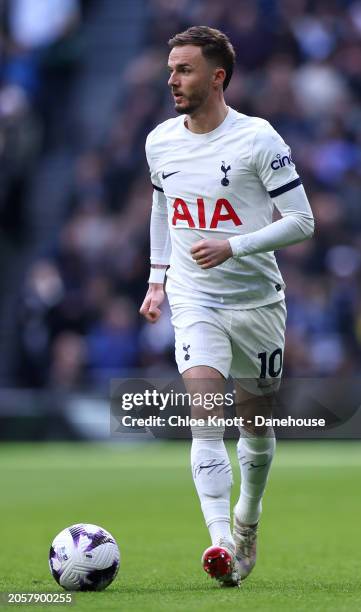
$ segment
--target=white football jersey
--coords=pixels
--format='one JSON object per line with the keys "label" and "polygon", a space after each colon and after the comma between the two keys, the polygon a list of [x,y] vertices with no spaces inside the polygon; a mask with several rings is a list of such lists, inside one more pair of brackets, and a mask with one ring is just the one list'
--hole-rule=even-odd
{"label": "white football jersey", "polygon": [[169,119],[156,127],[147,138],[146,151],[157,206],[167,206],[171,246],[170,266],[167,273],[167,293],[171,305],[194,303],[214,307],[249,309],[276,302],[284,298],[284,283],[273,252],[260,253],[239,258],[232,257],[219,266],[206,270],[201,269],[192,258],[190,252],[191,246],[199,240],[213,238],[225,239],[254,232],[272,223],[274,205],[272,199],[301,184],[288,146],[268,122],[260,118],[247,116],[229,108],[226,118],[215,130],[204,134],[192,133],[184,124],[184,116]]}

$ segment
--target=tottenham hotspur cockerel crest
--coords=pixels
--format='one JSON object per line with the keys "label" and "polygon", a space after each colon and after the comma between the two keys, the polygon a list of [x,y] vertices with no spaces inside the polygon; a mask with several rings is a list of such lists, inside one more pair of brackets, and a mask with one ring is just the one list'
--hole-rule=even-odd
{"label": "tottenham hotspur cockerel crest", "polygon": [[228,186],[230,182],[231,181],[227,178],[227,174],[231,168],[230,164],[229,166],[228,164],[227,168],[224,161],[222,161],[221,171],[223,172],[225,176],[222,178],[221,183],[224,186]]}

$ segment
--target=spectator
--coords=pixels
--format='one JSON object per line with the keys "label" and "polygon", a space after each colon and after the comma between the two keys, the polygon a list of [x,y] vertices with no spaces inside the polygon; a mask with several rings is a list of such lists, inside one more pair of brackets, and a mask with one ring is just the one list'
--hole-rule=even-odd
{"label": "spectator", "polygon": [[[361,108],[359,103],[361,87],[361,5],[360,1],[284,0],[245,2],[208,0],[182,1],[151,0],[147,5],[147,34],[144,46],[138,56],[131,59],[122,79],[122,101],[109,119],[108,133],[96,149],[82,151],[75,163],[73,191],[53,256],[51,277],[57,302],[45,306],[33,279],[27,287],[27,301],[37,305],[26,309],[21,358],[32,365],[28,377],[41,385],[77,386],[83,382],[104,388],[109,378],[130,374],[136,367],[165,369],[173,364],[170,333],[166,322],[158,329],[147,327],[138,330],[137,309],[143,295],[148,272],[148,221],[151,203],[151,190],[144,152],[145,136],[151,128],[174,113],[166,85],[167,38],[194,23],[203,23],[226,30],[238,50],[238,64],[226,97],[228,103],[241,112],[266,117],[289,143],[315,213],[316,233],[313,241],[293,246],[278,255],[288,288],[288,333],[285,362],[286,374],[292,376],[311,376],[359,373],[361,368],[361,291],[360,275],[361,218],[360,211],[361,175]],[[19,7],[27,0],[17,0],[14,4],[11,24],[18,47],[35,49],[65,36],[80,18],[76,1],[60,3],[60,15],[42,23],[33,23],[36,13],[19,15]],[[29,355],[24,339],[29,332],[37,334],[39,353]],[[38,9],[48,10],[49,6],[39,0]],[[19,379],[26,380],[25,367]]]}

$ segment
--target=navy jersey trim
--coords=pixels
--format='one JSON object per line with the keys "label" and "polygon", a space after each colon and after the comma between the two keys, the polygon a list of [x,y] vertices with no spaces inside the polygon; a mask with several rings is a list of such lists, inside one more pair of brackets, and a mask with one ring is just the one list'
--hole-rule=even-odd
{"label": "navy jersey trim", "polygon": [[153,188],[158,191],[164,193],[164,190],[161,188],[157,186],[152,183]]}
{"label": "navy jersey trim", "polygon": [[267,193],[269,194],[271,198],[276,197],[302,184],[302,182],[300,178],[298,178],[278,188],[270,191]]}

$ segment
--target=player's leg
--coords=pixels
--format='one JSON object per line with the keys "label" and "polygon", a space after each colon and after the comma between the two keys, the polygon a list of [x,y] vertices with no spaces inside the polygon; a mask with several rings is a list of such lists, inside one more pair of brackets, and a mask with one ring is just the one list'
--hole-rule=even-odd
{"label": "player's leg", "polygon": [[286,312],[284,304],[280,303],[241,313],[238,334],[233,346],[234,358],[231,372],[233,376],[237,376],[236,393],[237,416],[244,418],[244,426],[240,428],[240,436],[237,446],[237,454],[240,466],[241,480],[240,496],[234,510],[234,526],[233,533],[236,544],[237,556],[240,562],[243,580],[250,572],[256,563],[256,548],[257,528],[262,509],[262,501],[275,451],[275,440],[273,428],[256,426],[254,415],[271,417],[274,398],[274,393],[278,387],[282,369]]}
{"label": "player's leg", "polygon": [[[214,407],[209,411],[198,403],[193,405],[191,415],[193,419],[197,419],[198,424],[192,426],[192,437],[191,460],[193,480],[199,497],[204,518],[210,534],[212,544],[218,544],[222,540],[233,545],[230,523],[230,495],[232,483],[232,469],[226,448],[223,440],[224,432],[224,426],[217,424],[208,424],[208,417],[223,417],[223,411],[222,407]],[[206,366],[196,366],[184,371],[183,376],[187,392],[192,396],[201,396],[210,398],[216,394],[224,394],[224,378],[216,369]]]}
{"label": "player's leg", "polygon": [[237,445],[237,453],[241,474],[241,481],[240,496],[235,508],[235,513],[239,521],[246,525],[254,525],[258,523],[262,509],[262,500],[275,451],[275,441],[274,432],[272,427],[255,426],[255,414],[267,418],[272,416],[273,395],[256,396],[243,389],[235,382],[237,391],[236,398],[236,411],[238,416],[243,418],[244,426],[240,428],[240,435]]}
{"label": "player's leg", "polygon": [[240,566],[241,577],[243,581],[250,573],[256,564],[257,552],[257,537],[258,525],[262,510],[262,500],[264,495],[269,474],[275,452],[275,439],[273,429],[256,427],[254,423],[254,415],[269,417],[272,413],[272,397],[253,396],[244,390],[238,388],[236,401],[237,411],[237,416],[243,417],[245,426],[240,428],[240,435],[237,445],[237,454],[241,475],[240,496],[234,508],[233,534],[236,546],[236,553]]}
{"label": "player's leg", "polygon": [[[202,560],[203,567],[207,573],[218,580],[225,586],[238,586],[240,581],[240,569],[235,553],[235,544],[232,536],[230,522],[230,498],[232,482],[232,470],[228,454],[223,440],[224,426],[216,423],[208,424],[208,417],[212,415],[212,421],[218,421],[214,417],[223,417],[223,409],[218,406],[208,410],[197,402],[192,407],[191,417],[197,420],[197,424],[192,426],[192,439],[191,460],[193,479],[199,497],[204,518],[210,534],[212,545],[203,553]],[[187,391],[193,397],[211,398],[224,396],[225,379],[216,369],[205,366],[196,366],[184,372],[183,377]]]}
{"label": "player's leg", "polygon": [[232,471],[227,451],[223,441],[224,427],[217,423],[208,423],[208,417],[223,417],[223,410],[220,406],[207,410],[204,403],[199,402],[199,397],[211,399],[215,394],[224,393],[224,387],[231,361],[230,340],[212,308],[192,307],[188,309],[179,308],[173,311],[172,321],[175,329],[176,357],[178,368],[183,377],[187,392],[198,400],[192,403],[191,417],[197,420],[197,424],[192,427],[192,440],[191,457],[192,473],[205,521],[211,537],[212,547],[206,551],[202,558],[203,567],[213,576],[219,579],[225,584],[238,585],[238,575],[235,569],[236,561],[234,544],[230,526],[230,495],[232,483]]}

